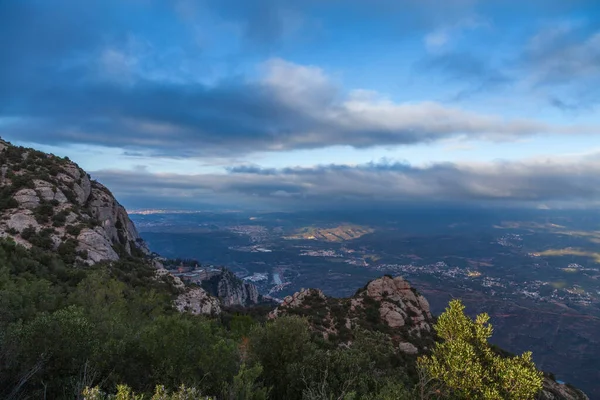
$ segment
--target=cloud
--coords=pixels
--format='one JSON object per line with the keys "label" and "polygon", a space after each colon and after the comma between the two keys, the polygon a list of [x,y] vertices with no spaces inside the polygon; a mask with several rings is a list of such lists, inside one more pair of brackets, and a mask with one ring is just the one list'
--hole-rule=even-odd
{"label": "cloud", "polygon": [[589,32],[572,24],[561,24],[555,27],[549,28],[535,35],[530,42],[527,55],[534,69],[536,83],[541,85],[546,84],[569,83],[576,79],[595,78],[600,77],[600,30]]}
{"label": "cloud", "polygon": [[436,53],[443,52],[453,39],[456,39],[463,35],[466,31],[470,31],[481,28],[490,27],[490,23],[480,16],[473,15],[459,20],[450,25],[443,25],[430,32],[424,37],[424,41],[426,48],[429,52]]}
{"label": "cloud", "polygon": [[426,35],[424,39],[426,47],[430,51],[434,51],[442,47],[447,44],[450,38],[448,32],[444,30],[439,30],[430,33]]}
{"label": "cloud", "polygon": [[534,89],[546,95],[550,104],[558,108],[569,111],[580,109],[591,108],[600,101],[600,96],[595,88],[600,85],[600,26],[579,21],[567,20],[543,29],[531,38],[523,55],[522,60],[528,74],[527,80]]}
{"label": "cloud", "polygon": [[453,51],[429,55],[415,64],[414,71],[423,71],[439,73],[448,82],[458,82],[463,88],[459,90],[455,96],[455,100],[460,100],[475,94],[510,85],[516,78],[494,66],[488,56],[484,57],[465,51]]}
{"label": "cloud", "polygon": [[65,77],[41,90],[34,88],[26,92],[0,92],[0,106],[6,117],[20,117],[0,128],[0,135],[38,143],[84,143],[147,151],[153,154],[187,156],[243,154],[253,152],[319,148],[336,145],[346,145],[358,148],[386,145],[405,145],[433,142],[449,138],[461,138],[500,141],[515,140],[521,137],[545,133],[556,134],[597,133],[594,127],[555,126],[528,119],[506,119],[498,116],[481,114],[433,102],[397,103],[371,91],[355,90],[347,93],[333,83],[323,70],[314,66],[302,66],[279,59],[272,59],[264,64],[264,75],[257,80],[239,79],[223,81],[211,86],[201,84],[157,81],[139,77],[132,83],[105,80],[68,84]]}
{"label": "cloud", "polygon": [[126,203],[138,207],[160,207],[162,202],[178,199],[182,204],[192,208],[197,201],[230,204],[285,208],[329,206],[343,207],[348,206],[376,207],[380,205],[427,202],[445,204],[487,204],[532,205],[559,203],[575,205],[596,203],[600,198],[600,155],[596,154],[576,161],[567,159],[533,160],[517,162],[463,163],[442,163],[423,166],[413,166],[401,163],[373,163],[356,166],[326,165],[310,168],[263,169],[251,166],[236,167],[223,174],[178,175],[174,174],[153,174],[137,171],[96,171],[92,175],[113,189]]}
{"label": "cloud", "polygon": [[[0,75],[0,134],[9,139],[54,145],[78,143],[118,147],[130,152],[174,156],[229,156],[260,152],[320,148],[342,144],[358,148],[429,143],[451,138],[502,141],[540,134],[596,134],[598,127],[552,125],[528,118],[505,118],[433,102],[397,102],[380,93],[344,88],[317,66],[301,65],[276,58],[264,62],[262,72],[257,76],[246,63],[233,73],[214,71],[215,49],[199,48],[194,31],[205,25],[219,29],[232,24],[241,26],[246,35],[256,41],[288,37],[287,29],[294,24],[294,32],[306,33],[305,19],[322,15],[331,24],[350,18],[369,16],[372,22],[402,27],[397,34],[402,35],[405,20],[417,21],[408,25],[423,33],[443,29],[470,29],[478,23],[471,20],[477,1],[453,0],[438,8],[433,0],[421,1],[361,0],[322,2],[314,0],[293,3],[271,0],[252,0],[231,8],[232,1],[127,1],[107,0],[39,2],[25,1],[0,3]],[[462,54],[444,54],[429,61],[429,67],[459,79],[469,76],[474,80],[465,93],[501,84],[507,77],[475,57]],[[234,39],[221,56],[236,66],[238,44]],[[591,34],[585,48],[568,52],[582,57],[595,48],[595,39]],[[531,59],[536,60],[548,52],[546,41],[540,39]],[[558,94],[554,96],[564,104],[578,104]],[[205,21],[212,12],[222,19]],[[146,18],[123,18],[138,12]]]}

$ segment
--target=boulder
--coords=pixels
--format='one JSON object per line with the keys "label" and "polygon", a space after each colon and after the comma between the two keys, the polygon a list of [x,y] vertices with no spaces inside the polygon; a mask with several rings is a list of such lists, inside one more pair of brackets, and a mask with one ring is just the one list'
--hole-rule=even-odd
{"label": "boulder", "polygon": [[405,325],[406,314],[402,310],[401,308],[394,304],[385,301],[381,303],[379,311],[381,319],[385,321],[387,325],[393,328],[399,327]]}
{"label": "boulder", "polygon": [[217,315],[221,313],[220,303],[218,299],[210,295],[202,288],[193,288],[179,295],[175,301],[175,306],[178,311],[183,312],[189,312],[195,315]]}
{"label": "boulder", "polygon": [[38,229],[39,225],[34,216],[32,212],[28,210],[23,210],[16,213],[10,215],[9,219],[7,221],[7,228],[14,229],[20,233],[28,227],[32,227]]}
{"label": "boulder", "polygon": [[88,254],[87,263],[91,264],[102,261],[109,260],[114,261],[120,258],[113,248],[110,240],[105,235],[101,228],[97,228],[94,230],[88,228],[84,228],[77,237],[78,244],[77,251],[82,251]]}
{"label": "boulder", "polygon": [[416,347],[412,344],[408,342],[402,342],[398,344],[398,348],[403,352],[409,354],[416,354],[419,352],[417,347]]}
{"label": "boulder", "polygon": [[35,187],[35,191],[41,196],[43,200],[48,201],[55,200],[62,204],[69,202],[66,197],[62,191],[54,185],[48,182],[41,180],[33,180]]}
{"label": "boulder", "polygon": [[32,189],[27,188],[25,189],[21,189],[14,194],[14,199],[18,202],[20,207],[30,209],[36,208],[40,204],[40,200],[36,192]]}

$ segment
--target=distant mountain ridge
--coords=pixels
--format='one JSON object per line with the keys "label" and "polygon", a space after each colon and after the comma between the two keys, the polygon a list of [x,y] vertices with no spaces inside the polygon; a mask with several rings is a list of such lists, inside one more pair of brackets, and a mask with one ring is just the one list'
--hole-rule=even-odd
{"label": "distant mountain ridge", "polygon": [[328,242],[341,242],[358,238],[367,234],[373,233],[375,231],[371,228],[357,225],[343,225],[335,227],[327,228],[309,227],[301,229],[294,234],[286,237],[285,238],[289,240],[300,239],[318,240]]}

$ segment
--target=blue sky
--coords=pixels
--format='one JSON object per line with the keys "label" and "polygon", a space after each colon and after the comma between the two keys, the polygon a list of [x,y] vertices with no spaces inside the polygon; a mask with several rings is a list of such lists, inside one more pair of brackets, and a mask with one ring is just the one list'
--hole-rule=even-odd
{"label": "blue sky", "polygon": [[70,157],[108,186],[128,208],[200,208],[208,204],[270,208],[340,204],[431,200],[530,206],[595,206],[599,198],[600,148],[600,3],[582,0],[446,0],[307,0],[302,2],[277,0],[150,0],[58,1],[0,0],[0,135],[8,140]]}

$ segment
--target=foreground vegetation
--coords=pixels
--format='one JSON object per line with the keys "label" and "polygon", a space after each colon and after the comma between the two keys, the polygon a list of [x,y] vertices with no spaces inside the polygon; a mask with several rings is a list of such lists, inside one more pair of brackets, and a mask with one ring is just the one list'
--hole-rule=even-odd
{"label": "foreground vegetation", "polygon": [[354,331],[352,345],[325,340],[311,330],[308,320],[297,316],[282,317],[265,323],[265,312],[258,310],[226,312],[216,319],[176,313],[171,306],[174,293],[171,284],[155,279],[153,269],[141,258],[125,257],[119,262],[84,268],[70,265],[71,254],[54,254],[39,248],[28,250],[9,240],[0,240],[0,397],[7,399],[141,399],[203,399],[207,398],[245,400],[288,399],[294,400],[341,399],[389,400],[423,398],[486,399],[514,398],[529,399],[541,388],[541,379],[528,354],[514,358],[503,357],[492,351],[487,342],[491,329],[485,316],[473,321],[465,316],[461,304],[454,301],[435,327],[442,340],[429,355],[412,361],[398,355],[389,336],[381,332],[364,330]]}

